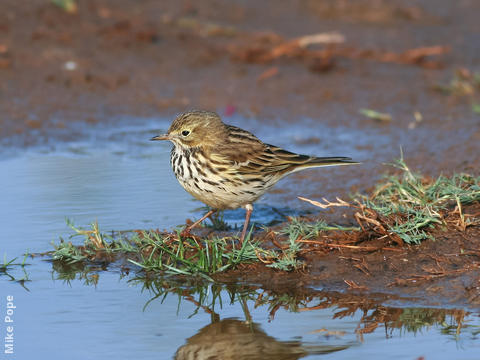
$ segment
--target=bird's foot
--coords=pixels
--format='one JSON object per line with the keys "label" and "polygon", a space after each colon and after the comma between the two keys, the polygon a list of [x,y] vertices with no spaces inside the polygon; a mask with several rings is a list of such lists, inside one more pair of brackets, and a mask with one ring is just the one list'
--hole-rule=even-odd
{"label": "bird's foot", "polygon": [[191,234],[193,233],[191,233],[189,228],[185,228],[180,234],[180,237],[185,238],[194,236],[196,236]]}
{"label": "bird's foot", "polygon": [[201,238],[191,233],[191,227],[186,227],[179,235],[179,240],[183,238],[183,239],[190,238],[194,241],[197,245],[198,246],[203,249],[203,246],[200,240],[201,240]]}
{"label": "bird's foot", "polygon": [[195,237],[195,235],[191,234],[191,229],[190,227],[186,227],[181,233],[180,231],[180,237],[184,238],[191,237]]}

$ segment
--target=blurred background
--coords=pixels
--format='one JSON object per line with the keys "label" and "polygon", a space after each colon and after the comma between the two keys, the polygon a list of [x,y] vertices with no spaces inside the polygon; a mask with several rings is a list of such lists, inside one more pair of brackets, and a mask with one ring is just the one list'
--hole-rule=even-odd
{"label": "blurred background", "polygon": [[[0,5],[0,133],[2,144],[26,146],[46,142],[45,138],[57,136],[64,142],[79,136],[70,126],[77,121],[77,132],[98,123],[117,122],[120,117],[129,116],[129,123],[144,117],[168,117],[191,108],[217,110],[227,121],[233,116],[253,119],[271,127],[277,121],[286,121],[294,133],[294,140],[301,144],[328,141],[331,134],[313,130],[315,126],[367,130],[366,134],[355,134],[356,150],[361,152],[370,145],[376,151],[374,137],[364,143],[359,135],[376,137],[378,131],[389,136],[386,141],[395,143],[389,156],[398,155],[398,144],[404,145],[409,160],[422,164],[426,157],[436,157],[439,165],[429,164],[436,171],[442,168],[460,168],[472,163],[479,141],[480,117],[478,79],[480,60],[479,21],[480,2],[473,0],[387,0],[356,0],[225,1],[81,0],[4,0]],[[374,151],[368,151],[361,160],[381,156]],[[361,109],[375,111],[387,116],[364,115]],[[309,129],[295,131],[296,123]]]}

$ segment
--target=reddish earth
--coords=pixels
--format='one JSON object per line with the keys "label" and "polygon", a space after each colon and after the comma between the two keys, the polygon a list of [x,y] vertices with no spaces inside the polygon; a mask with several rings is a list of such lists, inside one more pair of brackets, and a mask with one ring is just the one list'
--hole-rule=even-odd
{"label": "reddish earth", "polygon": [[[277,293],[305,293],[312,295],[332,290],[341,291],[347,290],[352,294],[375,294],[380,299],[414,298],[416,303],[428,306],[451,305],[479,308],[480,304],[480,226],[467,227],[464,232],[450,224],[444,229],[431,231],[435,241],[428,240],[419,245],[405,245],[399,246],[388,239],[379,239],[377,235],[367,231],[344,234],[338,232],[323,235],[316,239],[304,243],[300,258],[305,264],[303,270],[288,273],[272,269],[263,265],[249,265],[234,271],[218,275],[216,279],[227,282],[250,282]],[[480,214],[480,206],[476,204],[465,209],[465,214]],[[269,236],[264,236],[264,242],[268,243]],[[276,238],[275,244],[281,243],[281,239]]]}
{"label": "reddish earth", "polygon": [[[283,1],[281,8],[276,1],[167,1],[89,0],[80,2],[77,13],[69,14],[45,0],[18,1],[5,0],[0,5],[0,143],[4,146],[29,146],[44,142],[59,128],[68,128],[72,124],[113,123],[120,115],[165,117],[190,108],[217,109],[227,120],[237,113],[264,126],[273,126],[279,121],[309,129],[324,126],[352,131],[353,148],[364,156],[364,165],[345,172],[330,170],[321,174],[322,188],[307,187],[313,179],[309,173],[294,175],[283,187],[301,184],[305,197],[323,197],[325,190],[341,196],[352,189],[371,189],[384,169],[381,163],[397,157],[401,145],[411,167],[432,175],[465,171],[478,175],[480,166],[480,118],[473,106],[480,103],[478,85],[474,84],[473,72],[480,71],[479,2],[472,0],[454,2],[417,0],[406,3],[402,1]],[[311,286],[403,294],[422,298],[429,303],[451,301],[456,304],[480,305],[479,253],[479,227],[470,227],[464,233],[454,229],[435,232],[436,241],[426,241],[420,246],[396,246],[394,250],[335,249],[310,243],[306,257],[308,276],[300,272],[288,274],[261,267],[247,273],[233,274],[273,289]],[[345,36],[345,43],[304,47],[299,46],[302,36],[333,31]],[[449,84],[455,75],[473,85],[446,95],[432,89],[437,84]],[[387,123],[375,121],[359,114],[361,107],[391,114],[393,120]],[[297,143],[315,144],[331,140],[310,132]],[[358,239],[354,246],[387,246],[375,240]],[[70,141],[77,134],[64,131],[58,141]],[[288,198],[278,188],[275,196]],[[342,242],[338,235],[331,241]]]}

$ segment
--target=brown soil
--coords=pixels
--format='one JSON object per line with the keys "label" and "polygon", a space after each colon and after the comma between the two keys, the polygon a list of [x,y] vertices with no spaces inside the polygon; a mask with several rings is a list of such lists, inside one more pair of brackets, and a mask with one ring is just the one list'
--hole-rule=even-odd
{"label": "brown soil", "polygon": [[[448,0],[384,1],[284,1],[280,8],[277,1],[162,1],[96,0],[80,1],[77,13],[69,14],[45,0],[7,0],[0,3],[0,142],[10,146],[29,146],[48,139],[54,129],[67,128],[74,122],[93,123],[115,121],[117,115],[146,116],[168,116],[188,108],[216,109],[227,118],[236,112],[271,126],[276,118],[294,124],[304,118],[314,118],[314,123],[380,133],[387,140],[356,144],[356,150],[370,152],[364,166],[354,168],[346,174],[333,169],[321,178],[324,188],[306,190],[306,197],[324,196],[325,189],[340,195],[351,189],[370,189],[384,169],[381,164],[398,155],[398,147],[402,145],[410,165],[428,174],[468,171],[477,174],[480,167],[480,119],[472,110],[472,105],[479,102],[478,88],[461,95],[444,96],[431,89],[437,83],[448,84],[456,71],[466,78],[480,67],[478,34],[480,2],[464,1],[454,5]],[[480,232],[478,227],[471,227],[462,232],[452,228],[434,232],[436,241],[426,241],[420,246],[399,246],[366,237],[354,241],[353,246],[377,246],[376,251],[307,244],[306,271],[287,274],[260,265],[225,275],[224,280],[241,278],[274,289],[296,289],[313,286],[364,291],[400,293],[418,297],[429,303],[480,304],[479,246]],[[304,36],[333,30],[345,35],[346,43],[303,47],[299,45]],[[358,114],[359,108],[369,108],[392,114],[393,122],[379,123]],[[284,187],[300,182],[308,184],[312,176],[297,174]],[[321,241],[344,244],[348,241],[337,234]],[[314,143],[323,140],[314,136],[299,141]],[[422,121],[415,121],[415,111],[422,113]],[[342,184],[329,179],[342,175]],[[57,140],[68,141],[75,135],[71,134]]]}
{"label": "brown soil", "polygon": [[[407,298],[414,299],[416,303],[431,306],[447,305],[480,307],[480,226],[471,226],[463,230],[449,223],[443,230],[435,229],[431,233],[436,240],[426,240],[420,245],[399,245],[388,238],[381,239],[374,233],[365,231],[343,234],[339,232],[327,234],[317,239],[305,242],[300,259],[305,263],[305,269],[288,273],[270,268],[263,264],[247,265],[237,270],[215,276],[218,280],[226,282],[236,281],[259,284],[265,289],[280,293],[307,293],[312,295],[322,290],[348,291],[353,294],[363,293],[376,294],[383,299],[390,294],[396,298]],[[465,214],[480,215],[480,204],[467,207]],[[280,247],[283,240],[277,238],[273,243]]]}

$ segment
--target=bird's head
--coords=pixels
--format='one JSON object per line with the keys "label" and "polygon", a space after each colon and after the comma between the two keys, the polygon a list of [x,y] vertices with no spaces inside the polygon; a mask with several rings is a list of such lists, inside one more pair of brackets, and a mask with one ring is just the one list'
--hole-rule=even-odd
{"label": "bird's head", "polygon": [[185,148],[202,147],[212,146],[221,142],[225,135],[226,131],[225,126],[218,114],[212,112],[195,110],[181,114],[175,118],[166,134],[153,137],[151,140],[168,140],[173,142],[175,146],[180,146]]}

